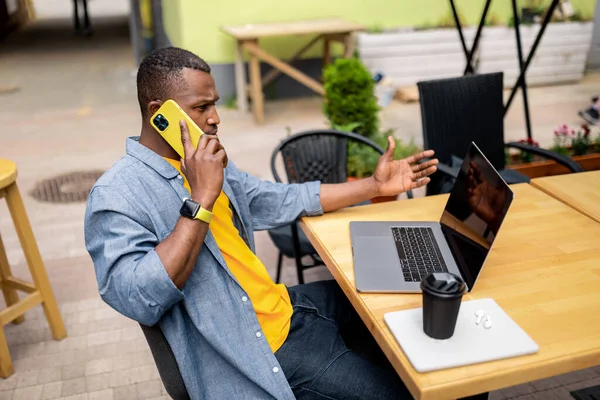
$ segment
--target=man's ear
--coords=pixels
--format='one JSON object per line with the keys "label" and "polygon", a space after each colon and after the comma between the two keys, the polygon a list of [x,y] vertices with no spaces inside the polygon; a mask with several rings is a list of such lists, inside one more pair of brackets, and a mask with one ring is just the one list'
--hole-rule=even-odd
{"label": "man's ear", "polygon": [[154,100],[149,103],[148,102],[148,107],[149,115],[151,116],[155,114],[161,106],[162,106],[163,102],[159,100]]}

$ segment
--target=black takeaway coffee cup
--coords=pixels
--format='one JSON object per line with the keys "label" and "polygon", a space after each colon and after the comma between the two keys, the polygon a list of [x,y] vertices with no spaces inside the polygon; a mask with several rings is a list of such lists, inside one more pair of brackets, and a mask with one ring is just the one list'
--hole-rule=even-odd
{"label": "black takeaway coffee cup", "polygon": [[421,287],[423,295],[423,331],[429,336],[435,339],[447,339],[453,336],[461,303],[462,297],[466,290],[466,284],[459,276],[445,272],[435,272],[427,275],[421,282]]}

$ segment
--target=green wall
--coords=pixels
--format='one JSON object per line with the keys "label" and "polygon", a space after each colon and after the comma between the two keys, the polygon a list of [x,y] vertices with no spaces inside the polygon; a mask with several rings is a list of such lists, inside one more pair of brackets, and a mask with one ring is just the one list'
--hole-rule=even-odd
{"label": "green wall", "polygon": [[[219,29],[224,25],[240,25],[254,23],[281,22],[316,18],[339,17],[362,24],[368,29],[407,26],[434,25],[450,17],[449,0],[279,0],[228,0],[214,1],[186,0],[163,0],[163,8],[165,29],[173,45],[183,47],[196,53],[210,63],[231,63],[234,59],[234,40]],[[270,38],[262,41],[265,49],[281,57],[290,57],[308,38],[286,38]],[[476,24],[483,9],[484,0],[454,0],[460,13],[465,19],[467,24]],[[511,13],[511,0],[493,0],[490,13],[498,20],[506,23]],[[593,16],[596,0],[571,0],[574,8],[586,16]],[[322,53],[318,44],[305,57],[315,57]],[[541,3],[548,4],[551,0],[523,1],[519,0],[519,4]]]}
{"label": "green wall", "polygon": [[[182,45],[182,39],[184,32],[181,23],[181,8],[183,1],[179,0],[162,0],[163,28],[173,45],[181,47]],[[189,28],[184,31],[194,35],[194,29]]]}

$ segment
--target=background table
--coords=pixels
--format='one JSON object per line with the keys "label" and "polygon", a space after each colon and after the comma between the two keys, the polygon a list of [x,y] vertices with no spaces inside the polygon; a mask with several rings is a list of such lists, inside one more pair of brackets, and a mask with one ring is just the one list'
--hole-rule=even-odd
{"label": "background table", "polygon": [[554,197],[578,211],[586,215],[600,223],[600,171],[584,172],[531,179],[531,185]]}
{"label": "background table", "polygon": [[[263,88],[277,78],[282,72],[323,96],[324,92],[323,85],[319,82],[290,65],[320,39],[323,39],[324,52],[323,57],[325,65],[329,62],[331,54],[331,42],[341,42],[345,45],[344,57],[351,57],[354,51],[353,32],[365,29],[362,25],[336,18],[331,19],[323,19],[261,24],[250,24],[239,26],[226,26],[222,28],[224,32],[236,39],[237,45],[235,68],[237,99],[238,108],[242,111],[248,110],[247,96],[246,77],[243,60],[243,49],[249,53],[250,92],[255,120],[259,123],[264,122]],[[292,35],[317,35],[297,52],[289,62],[285,62],[262,49],[259,44],[259,38]],[[260,66],[260,60],[269,64],[275,68],[261,79]]]}
{"label": "background table", "polygon": [[416,373],[384,322],[383,316],[386,312],[422,307],[421,294],[364,294],[356,292],[348,223],[354,220],[403,220],[407,221],[438,220],[446,203],[447,195],[436,196],[350,208],[318,217],[302,218],[301,226],[399,374],[413,395],[419,399],[446,399],[459,398],[548,377],[600,364],[600,281],[600,224],[528,184],[513,185],[515,199],[473,291],[464,296],[466,300],[492,297],[540,347],[538,354],[426,373]]}

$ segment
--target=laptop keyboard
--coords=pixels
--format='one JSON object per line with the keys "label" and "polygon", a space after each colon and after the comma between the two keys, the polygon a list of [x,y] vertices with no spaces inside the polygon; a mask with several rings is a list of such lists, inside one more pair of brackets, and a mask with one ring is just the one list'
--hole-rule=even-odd
{"label": "laptop keyboard", "polygon": [[420,282],[427,275],[432,272],[447,272],[447,268],[441,256],[441,253],[434,237],[432,229],[427,227],[404,227],[400,228],[392,228],[392,230],[401,264],[404,278],[406,282]]}

